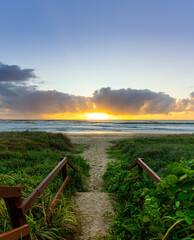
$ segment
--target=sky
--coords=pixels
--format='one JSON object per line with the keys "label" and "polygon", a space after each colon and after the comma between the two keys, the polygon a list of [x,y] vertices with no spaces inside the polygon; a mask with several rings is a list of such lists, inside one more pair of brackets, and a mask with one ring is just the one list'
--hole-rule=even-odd
{"label": "sky", "polygon": [[31,1],[21,0],[0,0],[0,119],[19,119],[87,119],[88,113],[104,113],[113,119],[194,119],[194,0],[188,0],[119,0],[35,0]]}

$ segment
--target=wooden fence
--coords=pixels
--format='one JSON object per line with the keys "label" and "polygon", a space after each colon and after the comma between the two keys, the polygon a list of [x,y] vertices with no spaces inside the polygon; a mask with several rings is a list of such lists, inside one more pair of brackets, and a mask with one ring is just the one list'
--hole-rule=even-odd
{"label": "wooden fence", "polygon": [[67,175],[67,164],[73,169],[77,172],[80,173],[79,171],[69,159],[62,157],[60,162],[50,173],[24,201],[22,201],[22,195],[20,187],[0,186],[0,198],[4,198],[12,224],[14,229],[4,233],[0,235],[0,240],[16,240],[21,239],[25,240],[29,239],[30,231],[29,225],[28,225],[26,220],[25,213],[30,209],[37,199],[44,191],[48,185],[59,172],[60,170],[62,171],[63,183],[54,197],[50,205],[49,210],[53,210],[57,202],[69,181],[75,182],[76,181]]}
{"label": "wooden fence", "polygon": [[[26,221],[25,213],[30,209],[37,199],[44,191],[48,185],[58,173],[60,170],[62,171],[63,183],[54,197],[49,207],[49,211],[53,210],[57,202],[69,181],[75,182],[76,181],[67,175],[67,164],[77,172],[79,171],[68,158],[61,158],[61,161],[53,170],[39,185],[22,203],[22,195],[20,187],[0,186],[0,198],[4,198],[9,214],[11,220],[14,228],[13,230],[0,234],[0,240],[18,240],[22,238],[24,240],[28,240],[29,238],[30,230],[29,226]],[[143,158],[137,158],[127,169],[130,170],[137,165],[141,174],[144,170],[155,182],[160,183],[160,177],[151,169],[145,164]]]}
{"label": "wooden fence", "polygon": [[160,178],[157,174],[144,163],[144,159],[142,158],[137,158],[128,168],[128,170],[130,170],[137,165],[138,165],[139,171],[141,174],[143,171],[144,170],[155,182],[159,183],[161,179]]}

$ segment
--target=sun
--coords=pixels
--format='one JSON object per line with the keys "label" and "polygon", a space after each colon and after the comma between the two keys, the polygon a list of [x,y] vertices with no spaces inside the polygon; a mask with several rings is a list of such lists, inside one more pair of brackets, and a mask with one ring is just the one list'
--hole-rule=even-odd
{"label": "sun", "polygon": [[86,113],[85,115],[88,120],[105,120],[109,118],[109,115],[105,113]]}

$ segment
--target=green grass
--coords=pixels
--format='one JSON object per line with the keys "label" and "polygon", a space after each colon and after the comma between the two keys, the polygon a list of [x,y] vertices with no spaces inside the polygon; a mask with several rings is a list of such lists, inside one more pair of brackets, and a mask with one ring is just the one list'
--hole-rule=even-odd
{"label": "green grass", "polygon": [[[82,151],[83,146],[74,146],[68,137],[59,133],[58,134],[42,132],[34,132],[26,131],[24,132],[4,132],[0,133],[0,158],[1,162],[0,167],[0,185],[19,186],[22,190],[23,199],[27,197],[34,189],[53,169],[60,161],[60,156],[67,156],[72,162],[83,174],[81,175],[72,170],[69,166],[67,170],[69,176],[73,177],[76,181],[75,183],[69,183],[56,207],[57,210],[53,211],[48,217],[46,213],[54,195],[62,184],[62,177],[60,172],[48,186],[43,194],[39,198],[36,203],[27,215],[28,222],[32,230],[32,234],[35,239],[64,239],[73,239],[78,223],[75,215],[76,213],[76,208],[72,206],[70,199],[73,193],[77,191],[84,191],[86,190],[83,185],[84,181],[84,176],[89,176],[89,166],[85,160],[75,153]],[[0,201],[0,231],[2,232],[12,228],[4,204],[3,200]],[[44,226],[40,226],[40,221],[44,221]]]}
{"label": "green grass", "polygon": [[173,162],[177,162],[181,159],[194,159],[194,134],[191,135],[172,135],[156,137],[141,137],[126,139],[121,140],[115,143],[111,149],[110,153],[110,157],[117,159],[120,159],[128,166],[138,157],[145,159],[145,163],[151,167],[156,173],[160,175],[165,174],[165,167]]}
{"label": "green grass", "polygon": [[[194,215],[193,192],[194,164],[194,135],[169,135],[171,136],[153,137],[125,139],[115,142],[109,152],[109,156],[114,159],[108,165],[107,170],[103,177],[105,190],[110,193],[113,193],[115,201],[114,203],[115,215],[109,230],[111,235],[105,239],[120,239],[143,240],[160,239],[185,240],[193,239],[192,231],[191,227]],[[130,171],[126,170],[137,157],[143,157],[146,164],[154,170],[162,179],[159,184],[153,182],[149,176],[145,172],[140,176],[136,167]]]}

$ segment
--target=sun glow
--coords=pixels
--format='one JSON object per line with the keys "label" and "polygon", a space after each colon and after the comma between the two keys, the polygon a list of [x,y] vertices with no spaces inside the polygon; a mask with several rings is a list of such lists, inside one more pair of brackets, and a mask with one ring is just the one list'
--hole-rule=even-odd
{"label": "sun glow", "polygon": [[86,113],[85,115],[88,120],[105,120],[109,118],[109,115],[105,113]]}

